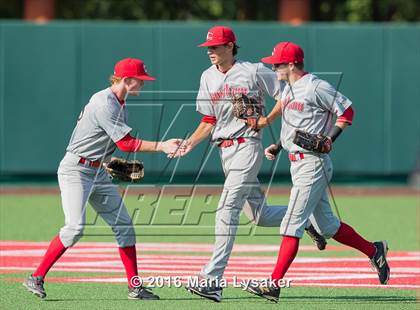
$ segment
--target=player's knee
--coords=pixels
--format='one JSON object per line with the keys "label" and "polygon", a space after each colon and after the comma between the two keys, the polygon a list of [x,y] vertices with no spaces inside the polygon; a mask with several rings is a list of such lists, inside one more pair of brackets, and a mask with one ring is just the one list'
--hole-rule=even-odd
{"label": "player's knee", "polygon": [[63,244],[66,248],[71,247],[78,242],[83,235],[84,227],[81,225],[77,225],[71,226],[67,225],[61,229],[60,234],[60,238]]}
{"label": "player's knee", "polygon": [[229,208],[231,209],[224,209],[219,212],[219,210],[216,214],[215,221],[216,229],[222,229],[220,228],[224,226],[231,227],[233,226],[236,227],[239,225],[240,220],[240,216],[241,210],[238,210],[234,208]]}
{"label": "player's knee", "polygon": [[277,227],[280,225],[287,207],[284,208],[285,210],[273,210],[278,208],[276,207],[264,207],[261,211],[255,215],[253,219],[249,219],[256,225],[262,227],[272,227],[276,226]]}
{"label": "player's knee", "polygon": [[320,233],[324,238],[329,239],[333,237],[337,232],[340,226],[340,222],[338,220],[326,226],[320,227]]}
{"label": "player's knee", "polygon": [[134,227],[131,225],[125,225],[123,226],[116,226],[112,228],[114,232],[116,240],[120,248],[121,247],[125,247],[134,245],[136,242],[136,237]]}
{"label": "player's knee", "polygon": [[283,220],[280,226],[280,235],[293,236],[298,238],[302,238],[304,233],[304,230],[306,226],[306,222],[305,221],[301,222],[297,222],[287,221]]}

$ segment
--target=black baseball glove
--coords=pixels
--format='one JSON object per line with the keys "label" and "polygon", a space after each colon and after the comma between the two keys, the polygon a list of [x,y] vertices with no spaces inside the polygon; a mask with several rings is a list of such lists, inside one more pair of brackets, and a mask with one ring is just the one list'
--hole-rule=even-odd
{"label": "black baseball glove", "polygon": [[255,98],[249,97],[244,94],[235,94],[232,98],[233,112],[234,116],[239,119],[246,120],[247,122],[252,124],[253,122],[257,123],[259,118],[262,114],[262,105],[261,100]]}
{"label": "black baseball glove", "polygon": [[137,160],[127,160],[120,158],[112,158],[110,162],[103,164],[106,171],[115,179],[123,181],[134,182],[138,182],[144,178],[144,168],[143,163]]}
{"label": "black baseball glove", "polygon": [[332,148],[332,141],[330,137],[319,134],[313,134],[299,130],[297,130],[294,138],[293,143],[307,150],[315,152],[324,153],[329,153]]}

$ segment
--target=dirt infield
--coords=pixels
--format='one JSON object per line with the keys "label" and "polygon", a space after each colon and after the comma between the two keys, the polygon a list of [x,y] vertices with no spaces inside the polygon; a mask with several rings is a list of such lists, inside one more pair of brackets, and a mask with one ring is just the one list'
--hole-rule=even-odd
{"label": "dirt infield", "polygon": [[[222,186],[218,185],[204,185],[194,186],[190,185],[180,186],[148,185],[121,185],[121,192],[127,191],[127,195],[137,196],[143,194],[148,194],[162,192],[163,195],[188,195],[193,193],[197,195],[214,195],[221,194],[222,190]],[[389,187],[387,186],[379,187],[333,186],[332,189],[334,195],[349,196],[420,196],[420,191],[409,187]],[[58,186],[19,186],[0,186],[0,195],[58,195],[60,192]],[[268,192],[269,195],[289,195],[290,187],[283,186],[281,187],[277,186],[275,187],[271,187]],[[267,192],[267,188],[263,186],[263,190]]]}

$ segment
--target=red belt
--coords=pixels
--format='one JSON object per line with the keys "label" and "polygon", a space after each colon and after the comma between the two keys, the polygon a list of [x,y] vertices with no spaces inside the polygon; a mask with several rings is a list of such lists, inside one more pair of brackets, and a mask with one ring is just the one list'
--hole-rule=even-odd
{"label": "red belt", "polygon": [[304,158],[304,154],[302,153],[298,152],[296,153],[289,153],[289,160],[292,161],[297,161],[305,159]]}
{"label": "red belt", "polygon": [[229,147],[235,144],[234,143],[236,140],[237,142],[237,144],[241,144],[247,141],[246,140],[246,139],[242,137],[240,137],[236,139],[227,139],[223,140],[219,145],[218,143],[218,147],[223,148]]}
{"label": "red belt", "polygon": [[80,158],[79,163],[83,165],[86,163],[88,163],[88,165],[95,168],[99,168],[101,164],[101,162],[99,160],[95,161],[90,161],[84,158]]}

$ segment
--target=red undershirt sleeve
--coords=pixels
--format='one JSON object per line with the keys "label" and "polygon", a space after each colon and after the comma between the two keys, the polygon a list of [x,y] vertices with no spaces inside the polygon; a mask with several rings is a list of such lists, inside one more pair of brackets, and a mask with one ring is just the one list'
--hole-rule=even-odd
{"label": "red undershirt sleeve", "polygon": [[133,137],[129,134],[123,137],[123,138],[116,142],[118,149],[124,152],[136,152],[140,149],[142,142],[142,140],[141,139],[137,139]]}
{"label": "red undershirt sleeve", "polygon": [[342,115],[337,118],[336,122],[339,123],[348,123],[350,126],[352,123],[352,122],[354,115],[354,111],[352,107],[350,105],[344,112]]}
{"label": "red undershirt sleeve", "polygon": [[215,125],[217,121],[216,117],[214,116],[210,116],[206,115],[202,118],[201,122],[209,123],[210,124]]}

